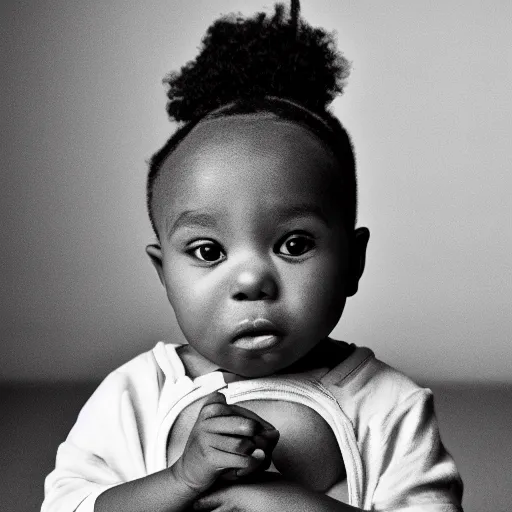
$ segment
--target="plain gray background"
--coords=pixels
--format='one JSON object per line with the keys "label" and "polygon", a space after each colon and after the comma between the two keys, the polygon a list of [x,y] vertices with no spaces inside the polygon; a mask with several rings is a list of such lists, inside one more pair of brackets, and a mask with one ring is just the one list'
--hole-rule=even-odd
{"label": "plain gray background", "polygon": [[[176,128],[166,120],[163,75],[192,59],[208,24],[220,14],[239,10],[249,14],[273,4],[259,1],[107,1],[49,0],[34,2],[3,2],[6,44],[2,180],[2,289],[7,291],[1,306],[2,374],[4,379],[58,379],[99,377],[160,339],[176,339],[180,336],[163,292],[143,249],[152,238],[144,204],[145,161]],[[360,222],[372,231],[366,271],[359,295],[351,299],[334,336],[372,347],[380,357],[417,377],[455,380],[512,381],[511,316],[510,312],[512,259],[510,141],[512,130],[511,2],[460,1],[424,2],[417,0],[387,2],[303,0],[302,13],[309,22],[338,32],[338,45],[354,64],[345,95],[335,101],[334,110],[352,135],[358,156],[360,189]]]}
{"label": "plain gray background", "polygon": [[[357,153],[360,190],[359,224],[372,230],[366,269],[358,295],[350,300],[333,337],[371,347],[379,357],[423,383],[439,383],[440,420],[466,480],[468,510],[508,510],[512,453],[509,430],[512,392],[511,296],[512,272],[511,144],[512,122],[512,3],[506,0],[385,1],[302,0],[302,14],[313,25],[337,31],[338,44],[354,67],[345,93],[332,107],[352,136]],[[2,183],[0,189],[0,290],[0,382],[97,382],[117,366],[163,339],[182,340],[164,293],[143,249],[153,238],[145,209],[146,161],[176,128],[166,119],[163,76],[193,58],[207,26],[223,12],[271,10],[273,3],[256,0],[149,1],[119,0],[46,0],[25,2],[5,0],[1,3],[2,37]]]}
{"label": "plain gray background", "polygon": [[[240,10],[247,15],[273,5],[260,0],[168,1],[110,1],[47,0],[26,2],[2,1],[4,45],[1,214],[1,373],[4,380],[96,379],[161,339],[181,339],[171,310],[143,248],[153,238],[144,208],[146,161],[176,128],[166,119],[163,76],[195,56],[206,27],[220,14]],[[354,65],[345,93],[332,106],[353,137],[358,158],[360,189],[360,223],[372,231],[366,270],[359,294],[350,301],[334,336],[373,348],[380,357],[418,378],[449,380],[512,381],[511,314],[512,209],[511,205],[510,138],[512,131],[512,2],[405,0],[388,2],[304,0],[302,14],[311,24],[338,31],[338,45]]]}

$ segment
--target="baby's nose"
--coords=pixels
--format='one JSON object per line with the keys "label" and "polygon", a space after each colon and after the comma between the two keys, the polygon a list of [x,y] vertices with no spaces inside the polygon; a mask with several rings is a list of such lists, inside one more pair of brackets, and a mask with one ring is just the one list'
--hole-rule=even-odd
{"label": "baby's nose", "polygon": [[278,293],[278,286],[275,278],[270,270],[259,266],[256,266],[249,269],[245,268],[239,271],[235,278],[232,289],[231,295],[234,300],[276,300]]}

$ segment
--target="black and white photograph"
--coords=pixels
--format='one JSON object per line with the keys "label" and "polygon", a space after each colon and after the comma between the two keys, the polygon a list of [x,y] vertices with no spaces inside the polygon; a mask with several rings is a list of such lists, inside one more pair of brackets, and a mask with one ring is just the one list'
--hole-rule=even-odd
{"label": "black and white photograph", "polygon": [[2,30],[2,183],[0,194],[0,466],[0,511],[13,512],[508,512],[512,511],[512,2],[441,1],[248,0],[40,0],[4,0],[0,7]]}

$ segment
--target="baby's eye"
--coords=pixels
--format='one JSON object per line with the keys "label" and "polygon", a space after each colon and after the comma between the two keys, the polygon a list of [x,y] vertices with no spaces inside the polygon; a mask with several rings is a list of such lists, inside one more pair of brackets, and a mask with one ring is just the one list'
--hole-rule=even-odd
{"label": "baby's eye", "polygon": [[224,254],[219,244],[212,242],[206,242],[196,246],[188,251],[187,252],[202,261],[211,263],[220,261],[224,256]]}
{"label": "baby's eye", "polygon": [[314,241],[312,238],[305,235],[297,234],[293,234],[286,238],[283,243],[279,245],[279,252],[284,255],[289,256],[300,256],[311,250],[315,245]]}

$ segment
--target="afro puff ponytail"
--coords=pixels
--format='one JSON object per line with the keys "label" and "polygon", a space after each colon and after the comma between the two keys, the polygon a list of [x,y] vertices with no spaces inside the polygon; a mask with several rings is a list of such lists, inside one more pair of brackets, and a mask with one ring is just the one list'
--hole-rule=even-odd
{"label": "afro puff ponytail", "polygon": [[349,136],[339,121],[329,110],[329,105],[338,94],[342,94],[351,65],[336,47],[334,36],[319,28],[313,28],[301,18],[299,0],[291,0],[290,10],[277,3],[272,17],[260,12],[248,18],[232,14],[219,18],[208,28],[197,57],[175,72],[170,73],[164,80],[168,87],[167,112],[170,119],[182,124],[165,144],[150,160],[147,184],[147,205],[151,224],[158,238],[158,233],[154,219],[152,199],[154,183],[164,162],[179,144],[202,119],[258,112],[268,112],[303,125],[324,141],[337,159],[344,183],[341,201],[344,220],[348,229],[353,230],[356,221],[357,189],[354,152]]}
{"label": "afro puff ponytail", "polygon": [[285,98],[294,101],[315,112],[320,113],[325,111],[336,95],[341,94],[350,69],[349,63],[337,49],[333,35],[319,28],[313,28],[300,17],[300,5],[298,0],[293,0],[288,13],[283,4],[276,4],[274,15],[268,16],[262,12],[246,19],[233,14],[221,17],[208,28],[197,57],[181,68],[179,72],[172,72],[163,80],[168,86],[168,98],[167,111],[170,118],[175,121],[192,121],[223,105],[242,99],[251,99],[269,96]]}

